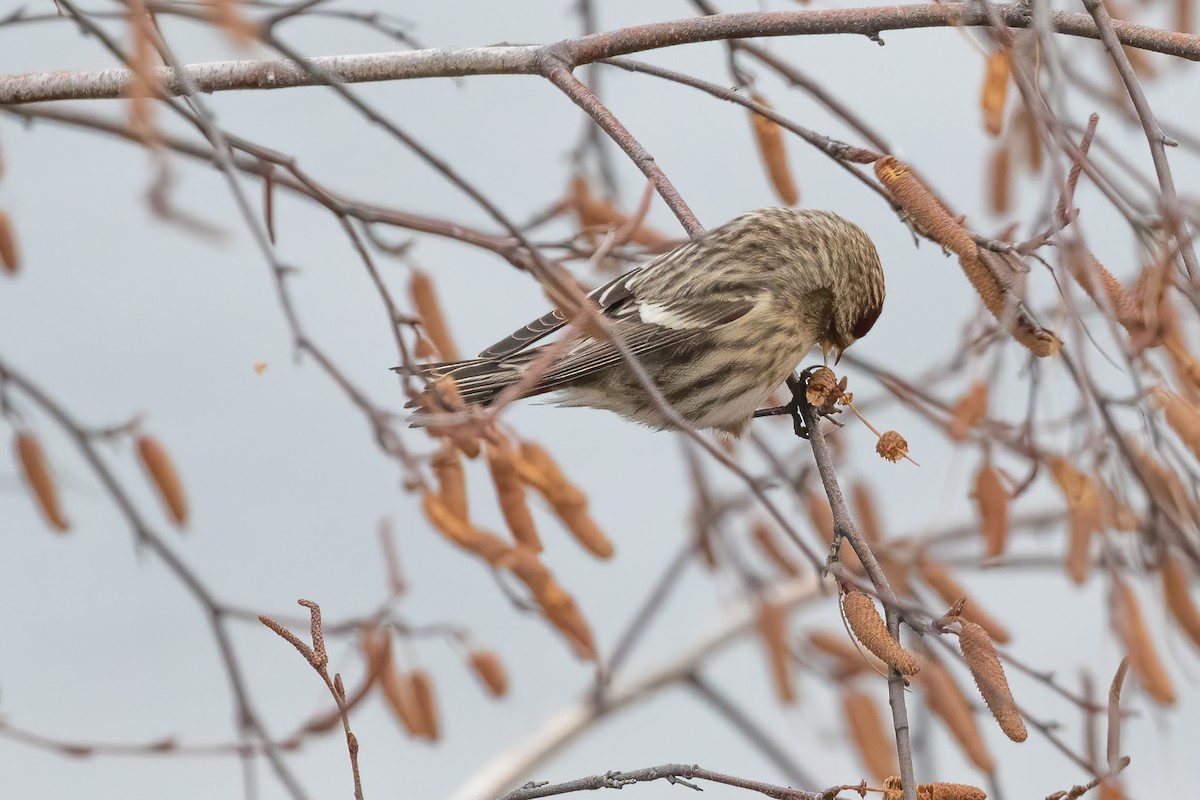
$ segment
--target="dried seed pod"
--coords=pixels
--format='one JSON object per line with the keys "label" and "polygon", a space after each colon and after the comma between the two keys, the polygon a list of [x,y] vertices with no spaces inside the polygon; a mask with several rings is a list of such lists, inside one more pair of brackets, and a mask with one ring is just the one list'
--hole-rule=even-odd
{"label": "dried seed pod", "polygon": [[179,476],[163,445],[152,436],[140,436],[136,442],[141,462],[151,478],[173,521],[181,527],[186,525],[188,516],[188,506]]}
{"label": "dried seed pod", "polygon": [[427,671],[420,667],[411,671],[407,677],[410,687],[415,709],[421,719],[423,736],[431,741],[437,741],[440,737],[440,726],[435,695],[431,678]]}
{"label": "dried seed pod", "polygon": [[[397,670],[392,660],[390,639],[385,632],[383,636],[387,639],[386,664],[379,673],[379,683],[393,716],[399,721],[409,735],[418,738],[425,736],[425,721],[422,713],[417,706],[411,682],[408,677]],[[371,648],[377,648],[379,644],[372,644]],[[368,647],[364,639],[364,650]]]}
{"label": "dried seed pod", "polygon": [[465,472],[459,456],[459,451],[447,442],[432,457],[431,464],[437,480],[439,497],[449,511],[464,521],[469,521],[469,510],[465,480]]}
{"label": "dried seed pod", "polygon": [[57,490],[50,473],[40,443],[31,433],[18,433],[15,439],[15,447],[17,458],[26,482],[33,493],[36,502],[44,517],[51,527],[60,532],[69,530],[69,523],[63,514],[58,498]]}
{"label": "dried seed pod", "polygon": [[1024,742],[1027,737],[1027,730],[1018,711],[1001,664],[991,639],[981,626],[967,620],[960,620],[959,645],[965,661],[975,680],[978,690],[1003,731],[1013,742]]}
{"label": "dried seed pod", "polygon": [[[799,194],[788,163],[782,128],[779,124],[768,118],[752,111],[750,117],[759,151],[770,180],[780,200],[787,205],[796,205],[799,201]],[[750,98],[764,107],[771,108],[770,103],[765,97],[755,94]]]}
{"label": "dried seed pod", "polygon": [[961,688],[946,669],[934,659],[928,659],[924,664],[921,674],[917,680],[924,690],[925,701],[931,712],[940,718],[966,756],[977,768],[989,774],[995,771],[996,765],[977,726],[971,703]]}
{"label": "dried seed pod", "polygon": [[1115,579],[1110,599],[1116,631],[1128,650],[1130,665],[1149,695],[1160,704],[1172,705],[1176,702],[1173,685],[1159,657],[1133,591],[1121,579]]}
{"label": "dried seed pod", "polygon": [[540,553],[543,547],[526,500],[524,486],[519,477],[513,458],[512,450],[503,438],[496,436],[487,444],[487,455],[488,463],[499,504],[508,527],[519,547],[525,547]]}
{"label": "dried seed pod", "polygon": [[994,254],[981,252],[960,220],[951,215],[944,205],[907,167],[892,156],[885,156],[875,162],[875,173],[917,231],[958,255],[962,269],[992,315],[998,320],[1006,322],[1013,337],[1037,356],[1044,358],[1061,350],[1061,341],[1051,332],[1038,325],[1019,304],[1010,305],[1011,293],[1009,287],[998,276],[990,261]]}
{"label": "dried seed pod", "polygon": [[883,675],[887,674],[889,667],[868,651],[854,644],[844,633],[818,630],[809,633],[808,642],[815,648],[833,657],[837,663],[833,673],[839,680],[865,672]]}
{"label": "dried seed pod", "polygon": [[1134,337],[1144,333],[1145,321],[1141,304],[1124,287],[1095,257],[1082,243],[1071,238],[1064,244],[1064,263],[1074,279],[1098,307],[1111,309],[1115,319]]}
{"label": "dried seed pod", "polygon": [[757,629],[765,650],[777,696],[784,704],[793,704],[796,700],[796,696],[790,651],[787,644],[788,638],[788,610],[785,606],[765,599],[759,604],[757,623]]}
{"label": "dried seed pod", "polygon": [[967,598],[961,617],[977,624],[985,629],[993,641],[1003,644],[1009,641],[1009,634],[1003,624],[989,614],[970,598],[969,593],[952,576],[944,565],[932,562],[924,562],[920,567],[923,580],[949,605],[953,605],[959,598]]}
{"label": "dried seed pod", "polygon": [[[584,232],[622,228],[629,223],[628,217],[617,210],[610,202],[592,197],[586,181],[581,177],[576,176],[572,181],[566,205],[575,211]],[[645,247],[652,247],[666,241],[666,237],[660,233],[647,227],[643,223],[630,236],[630,240]]]}
{"label": "dried seed pod", "polygon": [[1169,514],[1173,514],[1184,520],[1192,518],[1196,513],[1188,494],[1177,475],[1129,440],[1126,442],[1133,464],[1146,488],[1153,503]]}
{"label": "dried seed pod", "polygon": [[985,553],[989,558],[1001,555],[1005,550],[1009,526],[1008,502],[1009,496],[996,470],[989,464],[985,463],[976,474],[973,496],[979,512],[981,530],[986,544]]}
{"label": "dried seed pod", "polygon": [[556,583],[552,581],[539,593],[535,593],[535,598],[541,607],[547,619],[565,635],[578,657],[593,662],[597,660],[597,652],[591,629],[571,596]]}
{"label": "dried seed pod", "polygon": [[805,394],[807,402],[811,405],[818,408],[828,405],[840,395],[837,377],[833,371],[825,367],[821,367],[814,371],[807,381],[805,387]]}
{"label": "dried seed pod", "polygon": [[455,361],[460,359],[460,353],[454,342],[437,298],[432,280],[428,274],[421,270],[414,270],[409,285],[410,297],[427,334],[441,358],[446,361]]}
{"label": "dried seed pod", "polygon": [[1042,141],[1033,118],[1022,103],[1018,108],[1014,119],[1015,127],[1021,134],[1021,139],[1025,146],[1025,160],[1031,171],[1038,174],[1041,170],[1043,160]]}
{"label": "dried seed pod", "polygon": [[1169,553],[1164,553],[1161,566],[1162,581],[1167,607],[1179,625],[1198,647],[1200,645],[1200,613],[1191,595],[1186,570],[1178,559]]}
{"label": "dried seed pod", "polygon": [[588,502],[584,492],[568,481],[557,464],[545,449],[531,442],[521,442],[520,447],[520,459],[517,463],[518,472],[522,479],[542,494],[577,541],[594,555],[603,559],[611,557],[614,551],[613,545],[592,519],[587,510]]}
{"label": "dried seed pod", "polygon": [[881,457],[894,463],[906,457],[908,452],[908,445],[904,437],[895,431],[885,431],[879,438],[876,447],[876,451]]}
{"label": "dried seed pod", "polygon": [[1163,410],[1167,422],[1186,446],[1200,459],[1200,408],[1177,395],[1159,388],[1152,393],[1152,399],[1156,406]]}
{"label": "dried seed pod", "polygon": [[752,538],[764,555],[784,574],[790,577],[796,577],[801,573],[795,562],[790,559],[784,551],[777,537],[772,530],[770,524],[760,519],[755,522],[752,534]]}
{"label": "dried seed pod", "polygon": [[989,195],[989,208],[994,215],[1005,215],[1010,210],[1011,182],[1010,149],[1007,144],[1001,143],[993,152],[989,160],[988,175]]}
{"label": "dried seed pod", "polygon": [[886,625],[876,608],[872,599],[865,593],[852,588],[843,595],[842,606],[846,621],[855,635],[866,648],[903,675],[915,675],[920,668],[916,658],[902,647],[889,633]]}
{"label": "dried seed pod", "polygon": [[1001,133],[1011,68],[1010,63],[1010,53],[1008,49],[999,49],[990,54],[987,61],[986,70],[981,92],[981,107],[983,111],[985,128],[990,135],[997,136]]}
{"label": "dried seed pod", "polygon": [[20,267],[20,259],[12,224],[6,212],[0,210],[0,268],[12,274],[17,273]]}
{"label": "dried seed pod", "polygon": [[975,427],[986,415],[989,388],[987,383],[982,381],[976,381],[971,383],[967,390],[956,403],[952,411],[952,417],[948,427],[948,434],[955,441],[965,440],[969,431]]}
{"label": "dried seed pod", "polygon": [[894,745],[894,740],[885,726],[877,705],[869,695],[847,687],[842,690],[843,713],[849,726],[851,737],[870,776],[876,781],[882,781],[899,770]]}
{"label": "dried seed pod", "polygon": [[469,655],[470,664],[472,669],[493,697],[501,697],[507,695],[508,683],[508,677],[502,662],[497,654],[489,650],[472,650]]}

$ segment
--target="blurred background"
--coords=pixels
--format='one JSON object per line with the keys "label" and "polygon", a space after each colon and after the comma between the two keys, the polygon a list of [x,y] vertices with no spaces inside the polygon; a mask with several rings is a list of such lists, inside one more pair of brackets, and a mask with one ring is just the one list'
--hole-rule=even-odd
{"label": "blurred background", "polygon": [[[512,690],[500,701],[485,696],[456,646],[436,636],[399,639],[406,663],[423,665],[434,678],[444,738],[434,745],[406,737],[377,693],[353,711],[366,796],[468,797],[462,786],[529,740],[544,741],[547,720],[587,699],[596,675],[537,614],[519,612],[484,564],[456,549],[430,527],[396,460],[381,451],[364,416],[312,358],[297,357],[271,273],[217,169],[167,152],[170,205],[213,231],[204,234],[155,213],[148,199],[160,167],[142,147],[83,128],[23,119],[0,108],[1,198],[21,247],[21,274],[0,282],[0,357],[54,397],[81,424],[97,430],[135,418],[170,451],[192,510],[185,532],[174,530],[125,436],[96,445],[155,532],[224,605],[295,621],[297,597],[318,600],[329,622],[371,616],[389,592],[377,529],[391,525],[408,588],[392,612],[413,626],[452,622],[504,659]],[[72,529],[63,536],[48,530],[11,459],[0,462],[0,783],[6,796],[211,799],[245,792],[246,766],[232,754],[63,753],[36,741],[140,746],[170,737],[182,748],[238,741],[231,688],[203,606],[135,536],[72,440],[38,407],[15,391],[10,401],[44,445]],[[1020,220],[1019,240],[1057,193],[1049,178],[1015,170],[1008,213],[988,210],[990,139],[978,108],[986,57],[977,32],[945,28],[883,33],[884,47],[860,35],[761,40],[877,129],[977,231],[991,236]],[[694,486],[678,435],[648,431],[607,413],[522,402],[503,417],[522,437],[544,444],[590,499],[592,515],[617,546],[611,561],[593,560],[539,507],[545,560],[590,623],[605,656],[693,532]],[[1024,420],[1032,368],[1024,350],[1011,343],[982,357],[960,355],[986,314],[955,262],[927,240],[918,245],[890,207],[825,156],[793,136],[787,154],[804,206],[837,211],[875,238],[888,277],[886,311],[852,355],[918,383],[958,358],[956,375],[935,388],[951,404],[971,379],[988,380],[995,419]],[[567,194],[585,115],[547,82],[532,76],[487,76],[356,85],[353,91],[447,162],[516,221],[529,220]],[[225,92],[203,98],[222,129],[288,155],[324,185],[356,199],[497,232],[494,222],[457,188],[327,88]],[[671,83],[600,66],[600,96],[656,159],[706,227],[750,209],[777,204],[744,109]],[[377,292],[335,216],[315,204],[280,191],[274,197],[275,246],[306,331],[374,405],[401,411],[395,342]],[[1111,633],[1101,574],[1076,588],[1055,564],[1064,549],[1063,524],[1012,535],[1011,553],[1030,567],[961,572],[976,599],[1009,625],[1013,655],[1077,692],[1085,669],[1104,693],[1124,649]],[[976,522],[969,490],[983,450],[957,446],[925,418],[892,401],[868,370],[843,362],[841,371],[876,428],[903,432],[920,467],[878,459],[873,434],[852,418],[840,434],[842,479],[870,485],[888,533],[918,536]],[[782,784],[790,777],[684,684],[675,682],[601,721],[520,778],[555,781],[673,761]],[[548,308],[541,287],[495,254],[445,238],[379,228],[387,243],[411,242],[403,260],[375,252],[384,285],[405,305],[413,265],[430,273],[460,349],[474,353]],[[757,638],[746,634],[702,663],[701,675],[733,698],[820,788],[864,778],[832,681],[802,668],[796,705],[779,704]],[[1196,650],[1167,625],[1156,583],[1134,581],[1179,698],[1168,712],[1130,688],[1123,737],[1129,797],[1186,794],[1189,751],[1199,735]],[[548,42],[581,35],[581,15],[571,2],[393,3],[406,31],[424,48]],[[333,702],[304,660],[251,617],[228,624],[254,710],[280,739]],[[745,601],[745,586],[692,560],[623,669],[631,681],[679,658]],[[0,72],[111,69],[116,60],[50,2],[0,5],[0,10],[46,18],[0,25]],[[1036,730],[1022,746],[1007,741],[984,714],[978,722],[998,763],[1004,797],[1041,797],[1090,777]],[[406,46],[350,18],[299,15],[276,33],[306,56],[385,51]],[[1128,228],[1086,179],[1076,196],[1089,245],[1118,277],[1130,281],[1144,261]],[[282,756],[311,798],[351,794],[344,740],[335,729]],[[912,703],[918,776],[987,785],[920,703]],[[163,13],[160,30],[182,63],[277,56],[261,45],[235,49],[220,29]],[[749,61],[755,90],[800,125],[857,144],[863,139],[810,96]],[[1151,105],[1180,130],[1197,130],[1195,66],[1152,55]],[[1009,669],[1016,697],[1074,750],[1082,750],[1084,715],[1043,683]],[[727,47],[718,42],[653,51],[637,57],[732,87]],[[599,31],[695,15],[689,2],[594,3]],[[1153,179],[1143,132],[1116,113],[1100,110],[1103,142]],[[1061,363],[1039,361],[1038,420],[1058,420],[1077,405]],[[1109,92],[1115,83],[1099,43],[1071,39],[1061,53]],[[467,467],[475,523],[502,531],[485,467]],[[812,458],[785,420],[763,420],[757,431],[791,464]],[[794,632],[842,627],[833,596],[801,606],[790,621]],[[646,184],[637,168],[608,142],[622,207],[631,213]],[[1014,503],[1013,515],[1062,510],[1061,494],[1044,476]],[[357,678],[364,668],[353,636],[330,640],[331,667]],[[58,107],[126,123],[128,101],[74,101]],[[267,765],[255,758],[248,774],[259,798],[290,796]],[[1200,176],[1195,150],[1171,149],[1176,184],[1186,193]],[[768,493],[810,535],[802,501],[776,480]],[[1030,274],[1031,306],[1051,308],[1058,296],[1050,273]],[[646,223],[672,239],[685,236],[669,210],[655,197]],[[711,460],[701,460],[714,492],[738,492],[743,484]],[[577,222],[565,215],[536,230],[538,242],[571,238]],[[764,575],[770,570],[747,546],[748,514],[726,532]],[[1135,9],[1141,23],[1170,27],[1173,8],[1153,3]],[[1064,102],[1078,126],[1100,102],[1076,91]],[[797,4],[723,1],[721,11],[797,10]],[[163,131],[201,142],[188,126],[159,109]],[[420,455],[435,449],[424,433],[403,430],[405,445]],[[1065,426],[1040,440],[1063,450],[1079,443]],[[756,476],[766,471],[760,452],[741,444],[741,459]],[[129,27],[119,15],[95,20],[123,43]],[[567,266],[589,287],[605,279],[578,260]],[[257,205],[262,181],[241,174],[237,180]],[[649,797],[683,790],[656,784],[627,790]],[[865,684],[885,714],[886,682]],[[371,3],[348,0],[325,8],[371,12]],[[705,784],[712,797],[734,797],[738,789]],[[123,5],[96,1],[84,10],[122,12]],[[1098,377],[1120,372],[1092,353]]]}

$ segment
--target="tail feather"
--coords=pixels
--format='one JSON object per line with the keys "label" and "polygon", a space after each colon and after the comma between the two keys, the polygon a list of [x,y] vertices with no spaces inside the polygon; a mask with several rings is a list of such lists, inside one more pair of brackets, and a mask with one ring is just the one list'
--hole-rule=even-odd
{"label": "tail feather", "polygon": [[[469,405],[488,405],[506,389],[520,380],[528,363],[533,357],[524,355],[505,358],[479,358],[457,361],[415,365],[411,368],[400,366],[392,369],[398,373],[416,376],[431,384],[445,378],[453,379],[458,395]],[[406,403],[406,408],[417,408],[428,407],[430,395],[428,390]],[[548,387],[531,386],[522,396],[530,396],[548,391]]]}

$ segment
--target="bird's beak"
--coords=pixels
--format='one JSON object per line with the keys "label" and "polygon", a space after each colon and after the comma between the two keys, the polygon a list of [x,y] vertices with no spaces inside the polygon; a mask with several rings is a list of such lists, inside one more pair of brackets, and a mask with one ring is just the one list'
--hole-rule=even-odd
{"label": "bird's beak", "polygon": [[836,355],[834,363],[835,363],[835,366],[839,364],[845,349],[839,348],[834,348]]}
{"label": "bird's beak", "polygon": [[835,366],[839,363],[844,349],[839,347],[829,340],[824,340],[822,344],[823,355],[826,366],[828,366],[828,362],[831,354],[834,354],[834,362]]}

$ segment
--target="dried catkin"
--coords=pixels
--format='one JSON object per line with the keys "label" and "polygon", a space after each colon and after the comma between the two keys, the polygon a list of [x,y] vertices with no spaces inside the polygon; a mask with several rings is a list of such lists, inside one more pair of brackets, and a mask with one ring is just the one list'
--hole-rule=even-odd
{"label": "dried catkin", "polygon": [[1200,408],[1177,395],[1159,388],[1152,395],[1153,401],[1164,413],[1167,422],[1186,446],[1200,459]]}
{"label": "dried catkin", "polygon": [[808,633],[808,642],[815,648],[832,657],[836,663],[833,672],[834,677],[840,680],[855,675],[868,672],[886,676],[889,667],[870,652],[854,643],[844,632],[836,632],[819,630]]}
{"label": "dried catkin", "polygon": [[924,581],[950,606],[960,598],[966,597],[968,601],[962,611],[962,617],[983,627],[994,641],[1002,644],[1009,641],[1009,634],[1003,624],[986,612],[973,600],[963,586],[956,581],[944,565],[932,562],[924,562],[921,566],[921,574]]}
{"label": "dried catkin", "polygon": [[1191,595],[1186,570],[1179,560],[1169,553],[1164,553],[1161,567],[1163,588],[1168,608],[1178,624],[1198,647],[1200,645],[1200,613]]}
{"label": "dried catkin", "polygon": [[966,756],[977,768],[986,773],[994,772],[996,765],[977,726],[971,702],[958,684],[941,664],[931,659],[925,662],[918,683],[925,689],[925,700],[931,712],[940,718]]}
{"label": "dried catkin", "polygon": [[[572,179],[567,204],[576,213],[582,230],[587,233],[599,230],[616,229],[626,226],[629,222],[629,218],[620,212],[610,202],[592,197],[585,179],[578,176]],[[647,227],[643,224],[630,234],[630,240],[638,244],[649,247],[660,244],[667,239],[664,235]]]}
{"label": "dried catkin", "polygon": [[782,573],[790,577],[797,577],[801,572],[795,563],[790,559],[784,551],[777,537],[771,528],[770,524],[763,520],[757,520],[753,527],[752,538],[760,550]]}
{"label": "dried catkin", "polygon": [[777,696],[785,704],[795,703],[796,696],[790,652],[788,646],[788,612],[786,606],[770,601],[763,601],[758,609],[757,627],[767,658]]}
{"label": "dried catkin", "polygon": [[1086,579],[1091,566],[1090,545],[1093,536],[1102,526],[1101,496],[1095,481],[1073,467],[1062,457],[1052,457],[1047,463],[1067,502],[1068,528],[1068,540],[1065,567],[1068,575],[1075,584],[1082,584]]}
{"label": "dried catkin", "polygon": [[543,548],[526,498],[524,485],[519,477],[511,448],[503,439],[497,436],[489,441],[486,448],[489,468],[501,510],[507,525],[518,546],[527,548],[540,553]]}
{"label": "dried catkin", "polygon": [[57,531],[64,532],[69,529],[69,524],[62,512],[56,488],[47,465],[40,443],[31,433],[18,433],[15,440],[15,449],[18,461],[25,479],[33,494],[38,506],[47,522]]}
{"label": "dried catkin", "polygon": [[877,610],[871,598],[865,593],[852,588],[842,597],[842,605],[847,623],[861,643],[884,662],[904,675],[915,675],[919,670],[919,665],[915,657],[892,638],[883,619]]}
{"label": "dried catkin", "polygon": [[0,268],[12,274],[17,273],[20,267],[19,253],[12,225],[6,212],[0,210]]}
{"label": "dried catkin", "polygon": [[432,741],[440,739],[440,725],[433,685],[431,677],[427,671],[420,667],[411,671],[407,676],[411,689],[415,709],[421,719],[423,736]]}
{"label": "dried catkin", "polygon": [[439,497],[449,511],[463,520],[469,520],[469,509],[465,479],[465,472],[457,449],[448,442],[433,455],[431,463],[437,481]]}
{"label": "dried catkin", "polygon": [[984,463],[976,475],[972,496],[975,501],[979,514],[981,530],[985,543],[985,555],[989,557],[999,556],[1005,551],[1009,525],[1009,514],[1008,509],[1009,495],[1000,478],[998,471],[989,464]]}
{"label": "dried catkin", "polygon": [[851,498],[861,531],[865,539],[873,545],[883,542],[884,537],[882,525],[880,523],[873,492],[867,484],[860,482],[855,482],[851,489]]}
{"label": "dried catkin", "polygon": [[141,462],[149,475],[165,505],[172,520],[179,526],[186,526],[188,515],[188,506],[181,482],[177,472],[163,445],[155,438],[148,436],[140,436],[136,442]]}
{"label": "dried catkin", "polygon": [[867,694],[848,687],[842,690],[843,712],[849,727],[851,737],[869,774],[874,781],[882,781],[899,770],[894,747],[894,739],[886,728],[876,702]]}
{"label": "dried catkin", "polygon": [[958,255],[962,269],[988,309],[996,319],[1009,321],[1012,336],[1039,357],[1052,355],[1061,349],[1061,341],[1051,332],[1040,327],[1020,308],[1009,308],[1010,291],[985,262],[985,258],[960,220],[951,215],[942,203],[907,167],[892,156],[885,156],[875,162],[875,173],[918,232]]}
{"label": "dried catkin", "polygon": [[[981,789],[970,785],[938,782],[929,784],[918,784],[916,792],[918,800],[986,800],[987,794]],[[886,779],[883,783],[883,800],[900,800],[903,796],[903,784],[899,777],[893,776]]]}
{"label": "dried catkin", "polygon": [[968,433],[986,416],[989,386],[986,382],[976,381],[971,384],[963,395],[956,403],[952,410],[952,416],[947,430],[950,437],[956,441],[961,441],[967,438]]}
{"label": "dried catkin", "polygon": [[542,494],[565,526],[582,546],[598,558],[606,559],[612,556],[614,549],[612,543],[598,527],[588,512],[588,501],[585,493],[567,479],[555,461],[543,447],[531,442],[521,442],[520,447],[520,458],[516,466],[522,479]]}
{"label": "dried catkin", "polygon": [[1095,257],[1081,242],[1071,239],[1064,244],[1064,263],[1074,279],[1098,307],[1111,309],[1116,320],[1132,335],[1139,335],[1144,329],[1145,322],[1141,306],[1124,287]]}
{"label": "dried catkin", "polygon": [[491,650],[472,650],[469,655],[469,661],[472,670],[493,697],[501,697],[507,695],[508,683],[507,673],[498,655]]}
{"label": "dried catkin", "polygon": [[[769,178],[780,200],[787,205],[796,205],[799,201],[799,194],[788,163],[782,128],[778,123],[758,113],[751,111],[750,116],[757,145]],[[755,94],[750,98],[770,110],[771,105],[765,97]]]}
{"label": "dried catkin", "polygon": [[1165,705],[1174,705],[1175,695],[1173,685],[1161,661],[1143,617],[1137,599],[1132,590],[1126,583],[1118,579],[1114,582],[1111,599],[1114,623],[1118,634],[1128,650],[1130,665],[1149,695],[1156,701]]}
{"label": "dried catkin", "polygon": [[1018,711],[1001,664],[991,639],[981,626],[967,620],[960,620],[959,644],[963,657],[975,680],[978,690],[1003,731],[1013,742],[1024,742],[1027,737],[1027,730]]}
{"label": "dried catkin", "polygon": [[451,335],[444,315],[441,309],[432,280],[428,274],[421,270],[414,270],[409,285],[410,297],[425,330],[441,358],[446,361],[456,361],[461,357]]}
{"label": "dried catkin", "polygon": [[982,84],[980,104],[983,112],[985,129],[991,136],[998,136],[1002,129],[1003,120],[1010,74],[1010,54],[1008,49],[1000,49],[993,52],[988,56],[983,84]]}
{"label": "dried catkin", "polygon": [[989,195],[989,208],[994,215],[1002,215],[1008,212],[1010,208],[1011,184],[1010,149],[1007,144],[1001,142],[993,152],[989,160],[988,173]]}
{"label": "dried catkin", "polygon": [[470,523],[451,512],[438,495],[427,489],[423,494],[423,511],[428,521],[449,540],[460,547],[485,559],[489,564],[496,565],[513,549],[501,539],[493,534],[474,528]]}

